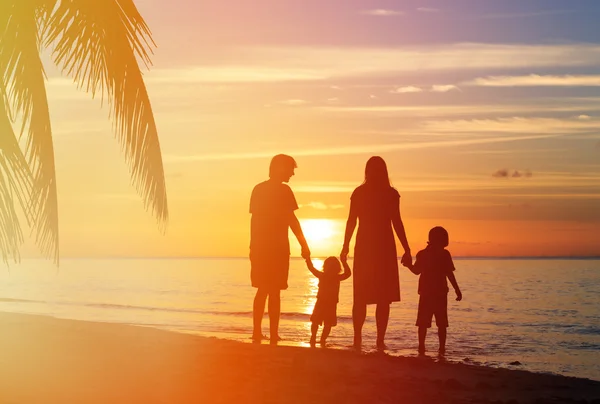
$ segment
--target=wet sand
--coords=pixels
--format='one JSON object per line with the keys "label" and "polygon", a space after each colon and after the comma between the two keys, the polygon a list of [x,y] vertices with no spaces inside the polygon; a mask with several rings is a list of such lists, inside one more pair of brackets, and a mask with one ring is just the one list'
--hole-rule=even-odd
{"label": "wet sand", "polygon": [[600,381],[451,363],[438,363],[426,358],[399,358],[381,354],[361,354],[351,351],[248,344],[181,334],[143,327],[55,319],[46,317],[4,313],[0,313],[0,403],[93,403],[334,403],[400,403],[600,403]]}

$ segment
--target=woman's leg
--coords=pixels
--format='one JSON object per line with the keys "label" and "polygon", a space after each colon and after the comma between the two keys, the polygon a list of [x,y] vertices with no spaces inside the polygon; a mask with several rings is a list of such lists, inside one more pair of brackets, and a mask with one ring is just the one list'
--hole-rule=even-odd
{"label": "woman's leg", "polygon": [[352,313],[354,332],[354,347],[359,349],[362,344],[362,328],[364,324],[366,318],[367,306],[366,304],[354,302],[353,306]]}
{"label": "woman's leg", "polygon": [[377,335],[377,348],[384,348],[385,346],[384,341],[389,319],[390,309],[390,303],[378,303],[376,309],[376,313]]}

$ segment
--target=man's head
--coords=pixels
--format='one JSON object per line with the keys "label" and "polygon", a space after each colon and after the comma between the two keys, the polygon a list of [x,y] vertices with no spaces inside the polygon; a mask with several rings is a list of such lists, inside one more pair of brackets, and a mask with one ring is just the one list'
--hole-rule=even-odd
{"label": "man's head", "polygon": [[294,175],[294,170],[297,166],[295,160],[289,155],[280,154],[273,157],[270,164],[269,171],[269,177],[273,180],[284,182],[289,182],[290,178]]}

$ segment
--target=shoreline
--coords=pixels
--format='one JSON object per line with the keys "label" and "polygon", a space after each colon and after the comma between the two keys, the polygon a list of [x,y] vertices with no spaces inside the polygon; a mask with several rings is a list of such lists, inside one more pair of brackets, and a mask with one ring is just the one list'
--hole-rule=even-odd
{"label": "shoreline", "polygon": [[382,353],[360,354],[349,350],[260,345],[172,332],[149,327],[61,319],[35,315],[1,312],[0,317],[0,403],[56,403],[75,402],[98,403],[155,403],[228,402],[251,403],[274,402],[373,402],[446,403],[554,403],[565,402],[592,403],[600,402],[600,381],[573,377],[455,363],[437,363],[429,359],[390,356]]}

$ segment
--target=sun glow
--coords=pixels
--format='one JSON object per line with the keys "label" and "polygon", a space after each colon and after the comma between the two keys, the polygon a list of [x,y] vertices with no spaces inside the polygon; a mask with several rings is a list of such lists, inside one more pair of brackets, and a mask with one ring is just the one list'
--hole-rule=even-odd
{"label": "sun glow", "polygon": [[322,243],[330,240],[335,233],[335,224],[332,220],[326,219],[306,219],[301,222],[302,229],[306,239],[309,244],[316,243]]}

